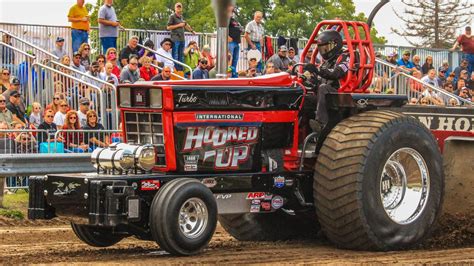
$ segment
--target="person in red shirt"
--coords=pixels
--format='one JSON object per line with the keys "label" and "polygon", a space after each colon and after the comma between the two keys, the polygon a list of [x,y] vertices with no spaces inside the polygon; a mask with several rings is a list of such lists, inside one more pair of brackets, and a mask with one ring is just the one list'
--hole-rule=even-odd
{"label": "person in red shirt", "polygon": [[140,77],[144,79],[146,81],[150,81],[152,77],[156,76],[158,73],[155,67],[151,66],[151,62],[152,60],[150,57],[146,56],[142,58],[142,62],[143,64],[140,68]]}
{"label": "person in red shirt", "polygon": [[463,58],[469,61],[468,68],[469,73],[471,73],[474,71],[474,36],[471,35],[471,28],[472,27],[468,26],[465,29],[465,34],[460,35],[457,39],[454,45],[451,50],[453,51],[460,46],[463,53]]}

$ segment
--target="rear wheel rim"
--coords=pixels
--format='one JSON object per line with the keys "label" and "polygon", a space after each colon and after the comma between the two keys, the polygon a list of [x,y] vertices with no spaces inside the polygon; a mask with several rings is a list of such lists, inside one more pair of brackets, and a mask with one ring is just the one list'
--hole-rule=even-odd
{"label": "rear wheel rim", "polygon": [[404,225],[414,222],[423,212],[426,205],[429,194],[430,177],[427,165],[421,154],[411,148],[401,148],[393,153],[385,163],[380,179],[380,196],[383,207],[389,218],[396,223]]}
{"label": "rear wheel rim", "polygon": [[206,205],[201,199],[197,198],[190,198],[183,203],[180,209],[178,221],[180,230],[183,235],[188,238],[193,239],[197,238],[202,235],[206,228],[209,220],[208,215],[208,210]]}

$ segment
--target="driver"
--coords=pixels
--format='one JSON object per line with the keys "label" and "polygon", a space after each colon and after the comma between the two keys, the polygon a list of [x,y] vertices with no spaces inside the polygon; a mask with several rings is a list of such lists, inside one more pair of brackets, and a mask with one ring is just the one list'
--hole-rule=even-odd
{"label": "driver", "polygon": [[319,68],[311,64],[304,68],[314,75],[318,75],[322,78],[321,83],[318,89],[316,117],[310,120],[310,127],[315,132],[320,132],[328,122],[328,114],[326,106],[326,95],[337,91],[340,86],[339,80],[345,77],[349,70],[349,53],[343,52],[342,48],[343,48],[342,38],[338,31],[331,30],[327,30],[319,34],[316,40],[318,50],[324,60],[322,64]]}

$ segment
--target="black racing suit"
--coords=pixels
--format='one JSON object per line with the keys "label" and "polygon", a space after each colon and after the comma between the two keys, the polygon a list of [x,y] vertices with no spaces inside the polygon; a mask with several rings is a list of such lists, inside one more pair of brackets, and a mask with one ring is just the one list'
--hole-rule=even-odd
{"label": "black racing suit", "polygon": [[350,61],[349,53],[344,52],[337,56],[334,59],[326,61],[321,65],[319,69],[318,74],[322,79],[321,84],[318,89],[318,100],[316,114],[316,120],[320,122],[322,125],[326,125],[328,122],[328,113],[326,105],[326,94],[336,92],[340,86],[339,80],[347,75],[349,68],[349,59]]}

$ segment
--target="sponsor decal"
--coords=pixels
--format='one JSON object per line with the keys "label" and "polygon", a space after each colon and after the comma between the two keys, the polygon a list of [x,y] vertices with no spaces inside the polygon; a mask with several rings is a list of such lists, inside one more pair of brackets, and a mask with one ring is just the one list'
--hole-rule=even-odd
{"label": "sponsor decal", "polygon": [[252,206],[253,205],[257,205],[261,203],[261,200],[255,199],[251,201]]}
{"label": "sponsor decal", "polygon": [[294,182],[294,180],[292,179],[286,179],[285,181],[285,185],[288,186],[293,186]]}
{"label": "sponsor decal", "polygon": [[58,196],[62,196],[69,195],[77,191],[75,189],[81,186],[81,184],[74,182],[72,182],[67,185],[64,184],[66,183],[59,181],[57,182],[53,182],[51,183],[57,186],[55,192],[54,190],[53,195]]}
{"label": "sponsor decal", "polygon": [[187,171],[197,171],[198,169],[198,167],[199,155],[185,155],[183,156],[184,160],[184,170]]}
{"label": "sponsor decal", "polygon": [[269,193],[266,193],[264,197],[264,200],[270,201],[273,197],[273,195]]}
{"label": "sponsor decal", "polygon": [[232,197],[232,194],[217,194],[215,195],[216,199],[220,200],[218,199],[220,199],[224,200],[229,199]]}
{"label": "sponsor decal", "polygon": [[239,121],[243,120],[244,116],[244,114],[196,114],[195,116],[196,120],[230,120]]}
{"label": "sponsor decal", "polygon": [[217,184],[217,180],[214,178],[205,178],[201,181],[206,187],[211,188],[215,187]]}
{"label": "sponsor decal", "polygon": [[237,127],[219,128],[210,126],[208,127],[190,127],[186,129],[186,135],[183,149],[182,152],[190,152],[207,148],[212,148],[208,150],[203,151],[203,158],[202,162],[211,161],[214,165],[214,169],[238,169],[240,164],[244,163],[249,159],[251,150],[250,143],[256,143],[258,136],[258,127]]}
{"label": "sponsor decal", "polygon": [[251,213],[256,213],[260,212],[260,204],[256,205],[251,205],[250,210]]}
{"label": "sponsor decal", "polygon": [[284,203],[284,201],[282,197],[280,196],[274,196],[271,201],[271,205],[273,209],[278,209],[282,207]]}
{"label": "sponsor decal", "polygon": [[178,93],[178,103],[196,103],[198,99],[192,92],[190,95],[187,93]]}
{"label": "sponsor decal", "polygon": [[271,209],[271,203],[267,201],[263,201],[265,202],[261,202],[261,209],[265,211],[270,211]]}
{"label": "sponsor decal", "polygon": [[266,198],[265,197],[265,192],[249,192],[246,197],[247,200],[262,199]]}
{"label": "sponsor decal", "polygon": [[139,183],[141,183],[140,190],[144,191],[148,191],[157,190],[160,188],[160,181],[158,180],[143,180]]}
{"label": "sponsor decal", "polygon": [[431,114],[423,113],[404,113],[410,115],[416,118],[430,130],[449,131],[457,131],[474,132],[474,116],[467,114],[443,114],[429,113]]}
{"label": "sponsor decal", "polygon": [[282,176],[278,176],[274,177],[274,187],[279,188],[283,188],[285,185],[285,178]]}

